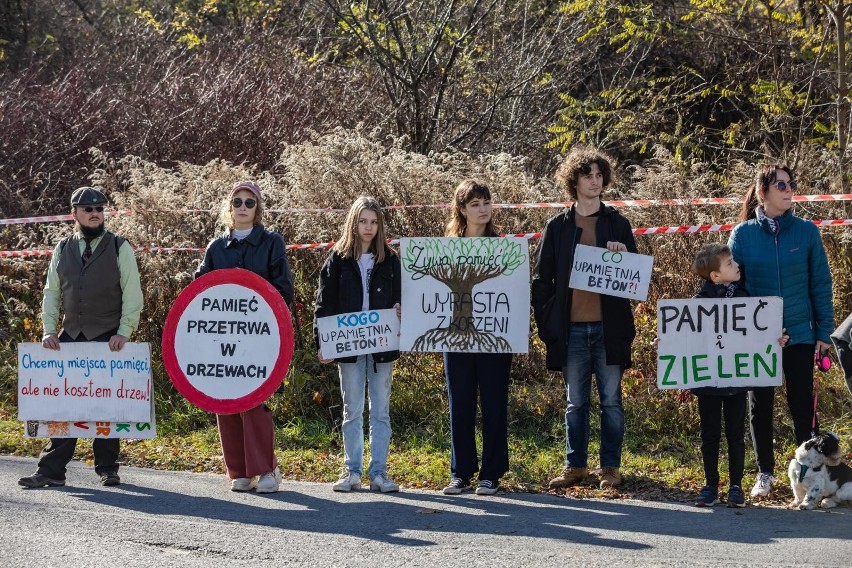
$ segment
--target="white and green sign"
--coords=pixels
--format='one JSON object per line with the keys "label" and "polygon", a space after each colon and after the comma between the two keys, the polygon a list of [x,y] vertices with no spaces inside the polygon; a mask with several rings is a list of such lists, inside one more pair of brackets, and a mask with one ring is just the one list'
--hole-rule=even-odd
{"label": "white and green sign", "polygon": [[530,304],[528,243],[525,239],[513,237],[447,238],[401,238],[402,286],[402,319],[400,349],[405,351],[444,352],[526,353],[528,349]]}
{"label": "white and green sign", "polygon": [[779,386],[782,381],[782,350],[778,342],[782,335],[783,301],[780,297],[755,297],[751,298],[735,298],[672,300],[659,300],[657,308],[658,327],[657,386],[662,389],[686,389],[709,386],[718,387],[744,387]]}

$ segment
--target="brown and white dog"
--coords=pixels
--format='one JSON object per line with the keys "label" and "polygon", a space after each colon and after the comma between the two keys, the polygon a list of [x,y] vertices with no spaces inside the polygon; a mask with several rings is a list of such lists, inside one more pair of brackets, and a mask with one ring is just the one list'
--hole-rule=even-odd
{"label": "brown and white dog", "polygon": [[802,509],[813,509],[818,505],[824,508],[832,508],[844,501],[852,501],[852,468],[841,461],[842,457],[838,437],[832,433],[822,433],[799,445],[795,453],[795,457],[789,464],[788,472],[795,501],[790,505]]}

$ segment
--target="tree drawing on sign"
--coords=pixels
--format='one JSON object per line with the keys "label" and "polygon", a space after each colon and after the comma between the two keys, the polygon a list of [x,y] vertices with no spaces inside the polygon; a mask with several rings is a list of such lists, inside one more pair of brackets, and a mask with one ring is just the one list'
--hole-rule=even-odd
{"label": "tree drawing on sign", "polygon": [[450,239],[426,239],[411,242],[404,254],[403,266],[414,281],[428,276],[446,285],[450,290],[452,297],[452,316],[446,326],[430,329],[416,339],[412,351],[430,351],[445,350],[494,353],[511,351],[511,346],[506,339],[493,333],[477,330],[475,323],[473,293],[475,287],[485,281],[499,276],[511,274],[527,260],[520,244],[511,240],[502,238],[454,238]]}

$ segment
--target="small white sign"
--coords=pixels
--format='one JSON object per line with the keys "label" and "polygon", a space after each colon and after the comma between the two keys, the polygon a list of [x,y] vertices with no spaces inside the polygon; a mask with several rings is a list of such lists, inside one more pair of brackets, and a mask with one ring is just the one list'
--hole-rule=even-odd
{"label": "small white sign", "polygon": [[783,299],[776,297],[700,299],[660,300],[657,307],[658,329],[657,384],[660,389],[685,389],[708,386],[717,387],[741,387],[780,386],[782,381],[782,350],[778,342],[782,335],[783,319]]}
{"label": "small white sign", "polygon": [[152,385],[151,378],[150,347],[148,343],[126,343],[120,352],[112,352],[107,342],[63,342],[59,351],[44,348],[41,343],[18,343],[18,420],[141,422],[149,422],[151,418]]}
{"label": "small white sign", "polygon": [[358,355],[398,350],[400,322],[395,309],[384,309],[335,315],[317,319],[317,325],[323,359],[333,359]]}
{"label": "small white sign", "polygon": [[653,266],[653,257],[629,252],[613,252],[603,248],[578,244],[575,249],[572,271],[569,282],[569,288],[589,291],[612,296],[624,297],[633,300],[644,301],[647,297]]}

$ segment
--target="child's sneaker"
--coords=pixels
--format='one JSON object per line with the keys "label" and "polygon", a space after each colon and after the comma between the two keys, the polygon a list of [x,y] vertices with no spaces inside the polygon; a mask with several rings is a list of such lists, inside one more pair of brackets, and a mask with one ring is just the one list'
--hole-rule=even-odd
{"label": "child's sneaker", "polygon": [[727,506],[730,508],[742,508],[746,506],[744,493],[740,486],[734,485],[730,487],[727,498]]}
{"label": "child's sneaker", "polygon": [[448,495],[456,495],[460,494],[465,491],[470,491],[472,488],[469,480],[463,480],[463,479],[454,477],[451,481],[443,490],[443,494]]}
{"label": "child's sneaker", "polygon": [[705,486],[700,492],[698,498],[696,502],[696,506],[701,507],[707,507],[712,506],[720,502],[718,498],[718,490],[709,486]]}
{"label": "child's sneaker", "polygon": [[755,484],[751,491],[751,497],[767,497],[776,479],[770,474],[761,472],[756,479]]}

